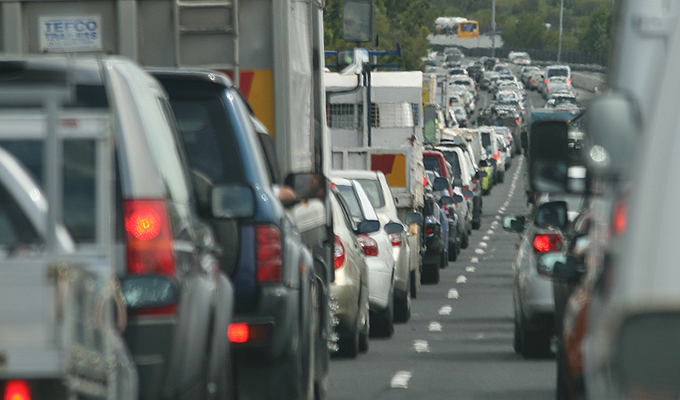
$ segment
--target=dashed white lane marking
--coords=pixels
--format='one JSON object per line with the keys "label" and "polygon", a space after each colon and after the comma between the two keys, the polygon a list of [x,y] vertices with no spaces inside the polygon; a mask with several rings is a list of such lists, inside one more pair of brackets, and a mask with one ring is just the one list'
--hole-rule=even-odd
{"label": "dashed white lane marking", "polygon": [[412,373],[408,371],[400,371],[395,374],[391,380],[390,387],[393,388],[405,389],[408,388],[408,384],[411,377],[412,377]]}
{"label": "dashed white lane marking", "polygon": [[471,257],[471,258],[470,262],[473,263],[479,263],[479,261],[478,257]]}
{"label": "dashed white lane marking", "polygon": [[466,272],[475,272],[476,268],[475,270],[475,267],[471,266],[467,266],[469,267],[466,267]]}
{"label": "dashed white lane marking", "polygon": [[479,246],[483,248],[487,248],[488,246],[489,245],[485,242],[481,242],[480,241]]}
{"label": "dashed white lane marking", "polygon": [[485,251],[483,249],[477,248],[479,249],[475,249],[475,253],[480,255],[485,254]]}
{"label": "dashed white lane marking", "polygon": [[494,234],[494,231],[490,229],[490,230],[487,231],[487,234],[490,235]]}
{"label": "dashed white lane marking", "polygon": [[[491,228],[494,229],[499,225],[499,221],[493,221],[491,224]],[[496,215],[497,219],[500,219],[500,216]]]}
{"label": "dashed white lane marking", "polygon": [[429,323],[428,330],[431,332],[441,332],[442,330],[442,326],[439,322],[433,321]]}
{"label": "dashed white lane marking", "polygon": [[[496,220],[500,220],[501,218],[501,216],[500,215],[496,215],[495,218]],[[495,220],[494,222],[496,222]]]}
{"label": "dashed white lane marking", "polygon": [[456,279],[456,283],[465,283],[467,282],[467,278],[463,275],[459,275]]}
{"label": "dashed white lane marking", "polygon": [[485,236],[481,239],[485,241],[486,241],[490,240],[489,236]]}
{"label": "dashed white lane marking", "polygon": [[454,288],[450,289],[449,290],[447,296],[450,299],[459,299],[459,295],[458,291]]}
{"label": "dashed white lane marking", "polygon": [[425,340],[414,340],[414,348],[417,353],[430,352],[429,343]]}
{"label": "dashed white lane marking", "polygon": [[485,338],[485,337],[483,333],[479,333],[481,334],[475,335],[477,336],[473,339],[477,340],[481,340]]}
{"label": "dashed white lane marking", "polygon": [[505,205],[501,207],[500,206],[499,211],[505,211],[506,207]]}
{"label": "dashed white lane marking", "polygon": [[452,307],[448,305],[446,305],[439,309],[438,314],[441,315],[450,315],[452,311]]}

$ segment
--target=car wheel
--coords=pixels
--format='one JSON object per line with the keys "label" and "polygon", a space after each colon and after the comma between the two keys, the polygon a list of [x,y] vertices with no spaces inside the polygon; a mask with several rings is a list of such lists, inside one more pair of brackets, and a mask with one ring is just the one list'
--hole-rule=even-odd
{"label": "car wheel", "polygon": [[521,339],[521,328],[518,323],[516,318],[515,317],[514,324],[514,331],[513,346],[515,353],[520,354],[522,354]]}
{"label": "car wheel", "polygon": [[413,299],[417,298],[418,287],[418,283],[416,275],[416,271],[410,271],[409,275],[409,279],[410,285],[409,284],[411,294],[411,298]]}
{"label": "car wheel", "polygon": [[473,220],[471,223],[471,225],[472,229],[477,230],[479,230],[481,226],[481,218],[480,216],[479,220]]}
{"label": "car wheel", "polygon": [[390,294],[387,309],[379,313],[371,313],[370,336],[375,337],[390,338],[394,332],[394,304],[393,295]]}
{"label": "car wheel", "polygon": [[369,349],[370,322],[370,314],[368,308],[368,302],[365,308],[365,312],[364,323],[359,333],[359,351],[363,354],[367,353]]}
{"label": "car wheel", "polygon": [[458,244],[456,241],[456,243],[449,245],[448,252],[448,261],[456,261],[458,257],[459,250],[458,248]]}
{"label": "car wheel", "polygon": [[551,332],[543,327],[536,330],[529,330],[524,316],[522,316],[521,337],[521,347],[524,358],[530,359],[547,358],[551,353]]}
{"label": "car wheel", "polygon": [[407,290],[402,293],[395,292],[395,300],[394,321],[398,323],[405,323],[409,321],[411,314],[411,297],[410,290]]}
{"label": "car wheel", "polygon": [[568,390],[565,373],[566,373],[566,362],[563,347],[559,344],[556,356],[557,360],[557,376],[556,399],[559,400],[567,400],[571,398]]}
{"label": "car wheel", "polygon": [[343,335],[338,341],[338,351],[334,354],[339,357],[351,358],[355,358],[358,354],[359,350],[360,338],[360,330],[359,323],[360,319],[359,315],[357,315],[354,322],[353,327],[349,329],[347,335]]}
{"label": "car wheel", "polygon": [[448,265],[448,257],[446,253],[442,252],[440,256],[439,264],[439,268],[442,269],[446,268]]}
{"label": "car wheel", "polygon": [[435,284],[439,282],[440,278],[440,271],[439,264],[424,264],[422,273],[421,280],[423,284]]}
{"label": "car wheel", "polygon": [[497,172],[496,177],[496,182],[499,183],[503,183],[504,179],[504,172]]}
{"label": "car wheel", "polygon": [[461,242],[460,247],[463,249],[465,249],[469,247],[469,236],[466,232],[465,234],[463,234],[461,238]]}

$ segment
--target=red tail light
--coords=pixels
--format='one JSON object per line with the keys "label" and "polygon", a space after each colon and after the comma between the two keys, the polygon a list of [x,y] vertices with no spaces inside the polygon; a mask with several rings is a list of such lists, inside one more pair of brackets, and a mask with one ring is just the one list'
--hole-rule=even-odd
{"label": "red tail light", "polygon": [[548,84],[546,83],[548,83],[548,79],[546,77],[544,80],[544,83]]}
{"label": "red tail light", "polygon": [[434,228],[432,227],[427,227],[426,226],[425,231],[426,236],[433,236],[434,234]]}
{"label": "red tail light", "polygon": [[258,282],[265,283],[280,282],[282,278],[282,249],[280,232],[276,226],[272,225],[258,225],[256,228],[256,266]]}
{"label": "red tail light", "polygon": [[244,343],[248,341],[249,335],[249,326],[245,323],[231,323],[228,328],[228,337],[231,343]]}
{"label": "red tail light", "polygon": [[346,256],[344,246],[341,241],[339,237],[335,234],[334,245],[334,268],[338,269],[344,264]]}
{"label": "red tail light", "polygon": [[465,191],[465,190],[469,190],[469,186],[462,186],[462,190]]}
{"label": "red tail light", "polygon": [[553,233],[549,233],[547,234],[536,234],[534,238],[534,251],[538,253],[551,252],[560,250],[562,246],[562,240],[559,234]]}
{"label": "red tail light", "polygon": [[173,238],[166,209],[164,200],[135,200],[124,200],[124,212],[125,218],[127,269],[130,274],[158,274],[168,276],[174,276],[175,270],[175,264],[173,244]]}
{"label": "red tail light", "polygon": [[378,256],[378,246],[376,241],[368,236],[363,234],[358,236],[359,243],[364,251],[365,256]]}
{"label": "red tail light", "polygon": [[549,88],[550,87],[546,86],[546,90],[549,90]]}
{"label": "red tail light", "polygon": [[616,204],[614,211],[613,218],[613,230],[615,235],[622,235],[625,233],[627,225],[627,207],[626,203],[619,199]]}
{"label": "red tail light", "polygon": [[517,118],[515,122],[517,123],[515,124],[520,124],[520,120],[518,119]]}
{"label": "red tail light", "polygon": [[391,243],[393,247],[400,247],[402,244],[402,238],[401,234],[389,234],[389,236]]}
{"label": "red tail light", "polygon": [[30,388],[26,380],[8,380],[5,385],[4,400],[31,400]]}

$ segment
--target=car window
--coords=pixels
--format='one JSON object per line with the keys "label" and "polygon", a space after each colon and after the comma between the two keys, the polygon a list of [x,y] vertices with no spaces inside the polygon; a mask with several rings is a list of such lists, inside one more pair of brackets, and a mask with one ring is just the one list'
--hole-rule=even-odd
{"label": "car window", "polygon": [[354,190],[351,186],[336,185],[337,190],[339,191],[348,207],[350,213],[353,219],[356,223],[360,222],[364,219],[358,199]]}
{"label": "car window", "polygon": [[443,152],[445,157],[446,161],[449,162],[452,168],[453,176],[457,178],[461,177],[462,176],[459,162],[458,154],[454,151],[445,151],[447,152]]}
{"label": "car window", "polygon": [[425,169],[428,170],[434,171],[438,173],[441,173],[439,162],[439,160],[435,158],[429,157],[424,157],[423,160]]}
{"label": "car window", "polygon": [[229,119],[224,106],[218,96],[198,96],[188,97],[177,95],[173,95],[170,100],[172,106],[191,167],[201,171],[215,183],[245,183],[245,177],[238,148]]}
{"label": "car window", "polygon": [[374,208],[381,208],[385,206],[385,198],[384,200],[382,189],[379,181],[370,179],[356,179],[356,181],[360,183],[366,193]]}
{"label": "car window", "polygon": [[0,186],[0,254],[11,256],[21,255],[27,252],[33,252],[40,249],[44,243],[25,214],[4,186]]}
{"label": "car window", "polygon": [[[64,140],[64,224],[76,243],[93,242],[95,238],[95,229],[94,225],[95,213],[95,149],[93,141],[77,140]],[[0,141],[2,146],[24,164],[37,183],[44,188],[43,161],[43,142],[34,140]]]}

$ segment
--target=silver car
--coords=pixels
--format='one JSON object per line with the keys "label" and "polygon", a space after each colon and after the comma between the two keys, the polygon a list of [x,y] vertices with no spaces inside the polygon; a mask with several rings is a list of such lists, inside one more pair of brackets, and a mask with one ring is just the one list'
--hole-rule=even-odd
{"label": "silver car", "polygon": [[417,235],[410,234],[400,219],[394,198],[385,176],[382,172],[357,170],[334,171],[333,176],[356,180],[361,184],[376,212],[383,227],[392,222],[402,224],[404,231],[400,233],[390,233],[389,235],[392,246],[392,253],[396,264],[395,268],[394,299],[394,317],[396,322],[406,322],[410,319],[411,309],[411,299],[417,296],[417,292],[420,286],[419,249]]}

